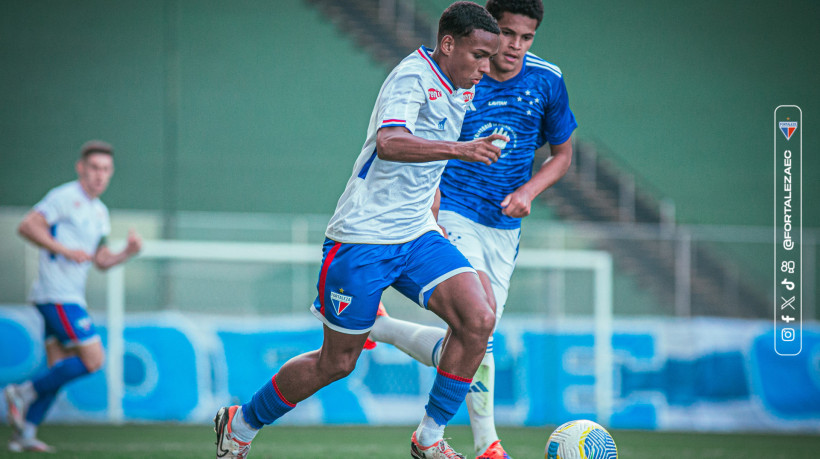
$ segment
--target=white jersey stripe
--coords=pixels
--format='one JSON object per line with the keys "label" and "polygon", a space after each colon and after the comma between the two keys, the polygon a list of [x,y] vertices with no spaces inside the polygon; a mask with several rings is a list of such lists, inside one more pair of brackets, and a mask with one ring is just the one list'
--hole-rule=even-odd
{"label": "white jersey stripe", "polygon": [[527,66],[529,66],[539,68],[550,71],[554,74],[559,77],[563,77],[561,71],[557,67],[545,65],[542,65],[538,63],[529,63],[528,61]]}
{"label": "white jersey stripe", "polygon": [[562,73],[560,69],[557,65],[551,63],[533,54],[528,52],[527,55],[527,65],[532,64],[538,66],[542,68],[550,69],[560,76]]}

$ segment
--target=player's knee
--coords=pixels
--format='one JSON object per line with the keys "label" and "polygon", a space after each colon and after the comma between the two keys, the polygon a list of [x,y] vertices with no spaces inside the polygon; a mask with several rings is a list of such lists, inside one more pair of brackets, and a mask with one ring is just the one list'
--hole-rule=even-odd
{"label": "player's knee", "polygon": [[483,337],[488,338],[491,334],[495,326],[496,320],[496,314],[492,309],[486,308],[482,308],[480,312],[475,315],[475,320],[476,322],[475,327],[476,333],[480,334]]}
{"label": "player's knee", "polygon": [[320,368],[321,368],[321,372],[328,384],[329,383],[344,378],[350,374],[355,368],[358,355],[354,356],[345,354],[337,358],[325,360]]}
{"label": "player's knee", "polygon": [[86,368],[89,373],[93,373],[101,369],[105,362],[105,355],[100,345],[99,349],[91,349],[87,351],[80,354],[80,359]]}
{"label": "player's knee", "polygon": [[478,341],[486,341],[492,332],[495,325],[496,317],[494,312],[489,307],[480,307],[465,317],[459,331],[462,334],[470,336]]}
{"label": "player's knee", "polygon": [[95,356],[82,361],[89,373],[94,373],[101,369],[104,364],[105,358],[103,354],[98,355],[100,356]]}

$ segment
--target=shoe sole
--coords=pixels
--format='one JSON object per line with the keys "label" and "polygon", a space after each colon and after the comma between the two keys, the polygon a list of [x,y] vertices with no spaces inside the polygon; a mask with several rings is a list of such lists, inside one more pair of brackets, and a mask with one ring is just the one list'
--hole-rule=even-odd
{"label": "shoe sole", "polygon": [[417,446],[413,443],[411,441],[411,458],[416,459],[423,459],[423,456],[421,456]]}
{"label": "shoe sole", "polygon": [[228,408],[222,406],[214,417],[214,431],[216,434],[216,457],[219,458],[224,457],[230,453],[230,451],[222,447],[221,443],[228,420]]}
{"label": "shoe sole", "polygon": [[[421,451],[420,447],[411,437],[411,457],[414,459],[425,459],[425,455]],[[459,455],[461,458],[465,458],[467,456]],[[455,454],[459,454],[454,451],[450,448]]]}

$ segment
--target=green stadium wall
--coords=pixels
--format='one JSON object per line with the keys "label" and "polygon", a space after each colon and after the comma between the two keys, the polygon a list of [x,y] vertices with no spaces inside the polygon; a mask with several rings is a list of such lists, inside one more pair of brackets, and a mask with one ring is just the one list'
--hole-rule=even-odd
{"label": "green stadium wall", "polygon": [[[48,189],[74,177],[73,164],[79,146],[89,138],[105,138],[117,147],[117,175],[104,200],[113,208],[330,214],[362,143],[375,96],[387,71],[306,3],[301,1],[75,1],[0,2],[0,130],[0,205],[31,206]],[[784,103],[802,106],[804,127],[814,125],[820,110],[820,28],[816,27],[820,6],[814,1],[591,1],[583,2],[546,2],[546,15],[532,51],[562,67],[579,124],[578,137],[599,143],[648,190],[676,201],[678,220],[684,223],[770,225],[772,217],[772,152],[773,108]],[[804,138],[804,199],[808,204],[820,196],[818,141],[809,128]],[[804,226],[820,227],[817,206],[805,205]],[[449,1],[418,2],[431,11],[440,11]]]}

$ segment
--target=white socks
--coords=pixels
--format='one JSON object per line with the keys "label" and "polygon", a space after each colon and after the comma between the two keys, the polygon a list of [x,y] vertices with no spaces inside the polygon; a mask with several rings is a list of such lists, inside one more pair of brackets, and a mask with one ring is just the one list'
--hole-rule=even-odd
{"label": "white socks", "polygon": [[435,366],[438,360],[438,356],[433,357],[434,351],[439,354],[441,346],[436,347],[437,343],[444,338],[446,330],[441,328],[421,325],[385,316],[377,318],[370,332],[370,338],[376,341],[392,344],[421,363],[428,366]]}
{"label": "white socks", "polygon": [[247,443],[251,442],[258,432],[259,430],[253,428],[245,421],[242,412],[242,406],[240,406],[235,413],[231,423],[231,432],[239,441]]}
{"label": "white socks", "polygon": [[[435,327],[421,325],[385,316],[379,316],[370,332],[370,338],[376,341],[392,344],[416,360],[428,366],[437,366],[442,348],[441,342],[447,330]],[[487,351],[475,375],[466,399],[477,454],[483,453],[498,437],[494,422],[494,391],[495,369],[493,353],[493,341],[492,336],[488,342]],[[417,439],[422,446],[429,446],[443,438],[444,426],[440,426],[426,415],[417,429]]]}
{"label": "white socks", "polygon": [[37,432],[38,426],[27,421],[24,424],[21,434],[21,438],[28,440],[36,438],[36,434]]}
{"label": "white socks", "polygon": [[423,447],[427,447],[432,445],[443,439],[443,435],[445,427],[446,426],[437,424],[432,418],[425,414],[416,431],[416,438],[419,444]]}
{"label": "white socks", "polygon": [[482,454],[498,437],[494,422],[494,381],[495,369],[491,337],[488,347],[488,351],[485,355],[473,379],[471,389],[466,398],[472,432],[473,432],[476,454]]}
{"label": "white socks", "polygon": [[29,405],[37,399],[38,395],[31,381],[27,381],[17,386],[19,393],[23,400],[24,404]]}

